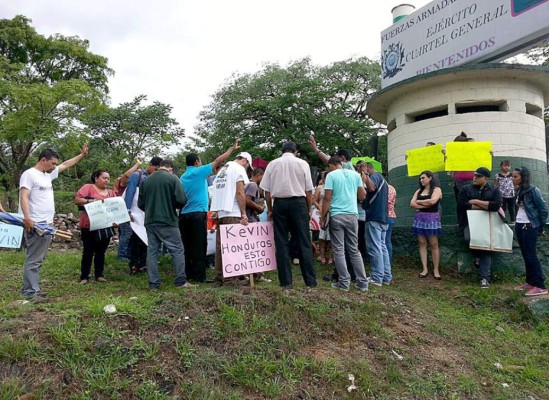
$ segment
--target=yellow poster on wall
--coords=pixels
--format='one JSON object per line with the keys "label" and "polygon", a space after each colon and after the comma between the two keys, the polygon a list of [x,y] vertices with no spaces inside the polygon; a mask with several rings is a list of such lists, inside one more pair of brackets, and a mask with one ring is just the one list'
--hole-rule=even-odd
{"label": "yellow poster on wall", "polygon": [[408,170],[408,176],[415,176],[420,175],[422,171],[428,170],[432,172],[439,172],[445,170],[445,166],[444,155],[441,144],[409,150],[406,151],[406,158]]}
{"label": "yellow poster on wall", "polygon": [[448,142],[446,145],[446,156],[445,171],[474,171],[480,167],[485,167],[491,170],[492,168],[492,142]]}

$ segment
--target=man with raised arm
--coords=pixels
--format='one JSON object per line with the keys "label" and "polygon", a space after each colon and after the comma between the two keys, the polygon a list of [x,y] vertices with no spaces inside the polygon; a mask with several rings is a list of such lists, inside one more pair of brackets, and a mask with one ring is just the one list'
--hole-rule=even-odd
{"label": "man with raised arm", "polygon": [[218,226],[216,238],[216,244],[215,265],[216,273],[214,285],[221,286],[225,283],[238,285],[248,283],[237,278],[228,279],[224,279],[223,274],[223,267],[221,249],[221,230],[219,226],[229,224],[237,224],[248,225],[248,218],[246,212],[246,196],[244,190],[245,185],[249,183],[249,180],[246,169],[251,168],[252,160],[251,155],[247,152],[240,152],[234,161],[228,162],[218,173],[213,183],[211,210],[217,213],[217,218]]}
{"label": "man with raised arm", "polygon": [[191,153],[186,156],[186,169],[184,174],[180,178],[181,183],[184,187],[187,198],[187,203],[180,213],[179,220],[179,227],[181,236],[185,249],[185,258],[187,278],[199,282],[203,282],[206,280],[207,258],[207,227],[208,197],[208,189],[207,178],[223,164],[230,156],[233,151],[239,148],[238,139],[234,144],[218,157],[211,163],[203,165],[201,159],[197,153]]}
{"label": "man with raised arm", "polygon": [[45,301],[46,292],[40,290],[39,283],[39,273],[53,236],[47,235],[39,236],[34,227],[35,223],[45,223],[53,226],[53,222],[55,211],[54,196],[52,182],[60,173],[76,164],[88,154],[88,145],[85,143],[80,154],[58,165],[59,161],[59,154],[50,148],[41,152],[34,167],[28,169],[20,177],[20,211],[24,216],[26,252],[24,264],[22,294],[28,299],[36,302]]}

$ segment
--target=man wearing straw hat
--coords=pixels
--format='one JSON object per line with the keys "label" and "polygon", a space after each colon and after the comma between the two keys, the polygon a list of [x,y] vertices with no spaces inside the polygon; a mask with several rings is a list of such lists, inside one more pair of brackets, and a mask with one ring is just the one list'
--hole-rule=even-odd
{"label": "man wearing straw hat", "polygon": [[47,149],[41,152],[34,167],[28,169],[20,177],[20,211],[24,216],[26,252],[24,264],[22,294],[28,299],[36,302],[45,301],[46,292],[39,290],[39,274],[42,264],[46,257],[48,248],[53,236],[45,234],[41,236],[35,231],[35,224],[40,222],[49,225],[53,225],[55,210],[52,181],[57,178],[60,173],[76,164],[88,154],[88,145],[85,143],[80,154],[58,165],[59,159],[58,153],[51,149]]}

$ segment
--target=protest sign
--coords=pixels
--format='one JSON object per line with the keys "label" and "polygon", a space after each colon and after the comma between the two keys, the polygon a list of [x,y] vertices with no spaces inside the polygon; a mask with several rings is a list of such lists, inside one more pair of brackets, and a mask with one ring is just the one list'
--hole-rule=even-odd
{"label": "protest sign", "polygon": [[439,172],[445,170],[445,164],[444,155],[441,144],[435,145],[423,147],[406,151],[408,172],[408,176],[419,176],[423,171],[428,170],[432,172]]}
{"label": "protest sign", "polygon": [[274,234],[272,222],[259,222],[246,225],[237,224],[219,225],[221,240],[221,251],[223,267],[223,275],[225,278],[274,270],[277,268],[275,254]]}
{"label": "protest sign", "polygon": [[90,230],[92,231],[113,226],[113,223],[118,224],[130,221],[130,218],[123,197],[112,197],[101,201],[96,201],[84,205],[87,214],[90,220]]}
{"label": "protest sign", "polygon": [[512,253],[513,233],[512,229],[505,223],[497,212],[490,212],[482,210],[468,210],[467,213],[470,235],[470,241],[469,246],[471,249],[484,250],[498,252]]}
{"label": "protest sign", "polygon": [[446,156],[445,171],[474,171],[480,167],[485,167],[491,170],[492,168],[492,157],[491,153],[492,149],[492,142],[446,142]]}
{"label": "protest sign", "polygon": [[376,171],[381,173],[382,171],[382,164],[378,161],[370,157],[366,156],[361,156],[363,157],[354,157],[350,160],[354,167],[358,161],[362,161],[371,163],[374,167]]}
{"label": "protest sign", "polygon": [[12,225],[10,224],[0,223],[0,247],[7,248],[20,248],[22,240],[23,230],[24,232],[24,227],[20,226]]}
{"label": "protest sign", "polygon": [[136,192],[132,201],[130,209],[132,217],[132,220],[130,221],[130,225],[133,231],[141,240],[144,244],[148,246],[148,239],[145,226],[144,227],[145,214],[142,210],[138,208],[137,203],[140,187],[136,187]]}

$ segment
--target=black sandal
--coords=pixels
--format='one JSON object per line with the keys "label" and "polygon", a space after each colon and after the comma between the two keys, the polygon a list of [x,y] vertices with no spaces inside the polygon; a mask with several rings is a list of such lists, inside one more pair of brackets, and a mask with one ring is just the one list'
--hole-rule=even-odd
{"label": "black sandal", "polygon": [[429,272],[428,272],[424,275],[420,273],[419,273],[418,277],[421,278],[426,278],[429,274]]}

